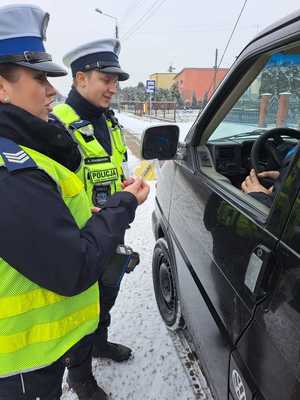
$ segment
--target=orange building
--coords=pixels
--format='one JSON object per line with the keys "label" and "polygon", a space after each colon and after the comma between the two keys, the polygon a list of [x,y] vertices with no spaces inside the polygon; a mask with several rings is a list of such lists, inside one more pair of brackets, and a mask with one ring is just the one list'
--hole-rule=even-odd
{"label": "orange building", "polygon": [[181,95],[183,99],[186,103],[192,103],[193,96],[196,95],[197,101],[201,101],[205,99],[205,96],[208,100],[212,94],[214,89],[214,85],[216,88],[224,78],[229,69],[227,68],[222,68],[218,69],[216,74],[214,68],[185,68],[175,76],[174,81],[178,83],[178,88]]}

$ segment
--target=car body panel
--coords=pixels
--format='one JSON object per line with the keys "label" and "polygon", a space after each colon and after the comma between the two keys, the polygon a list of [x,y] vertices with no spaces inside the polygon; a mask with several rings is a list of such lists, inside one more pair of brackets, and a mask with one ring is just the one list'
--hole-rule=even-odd
{"label": "car body panel", "polygon": [[[183,302],[183,313],[195,340],[203,362],[207,365],[206,370],[215,372],[209,379],[215,390],[215,394],[221,399],[227,395],[227,378],[224,372],[228,367],[230,351],[241,334],[251,320],[254,311],[255,305],[244,282],[246,270],[252,253],[258,245],[263,245],[270,249],[275,247],[276,241],[272,235],[268,235],[261,227],[254,222],[246,219],[243,214],[203,183],[200,177],[178,166],[175,179],[170,213],[169,224],[172,228],[172,238],[175,245],[176,260],[180,292]],[[189,266],[189,278],[187,274],[187,262]],[[223,371],[218,377],[219,370]],[[195,319],[195,314],[200,317]]]}
{"label": "car body panel", "polygon": [[[216,399],[249,400],[253,399],[278,400],[295,400],[300,398],[299,332],[300,328],[300,211],[299,189],[300,183],[300,158],[299,149],[290,165],[283,184],[268,213],[244,199],[249,195],[242,195],[222,184],[221,180],[215,180],[208,174],[200,157],[200,146],[207,150],[206,141],[214,121],[222,119],[241,90],[239,85],[260,57],[268,61],[269,51],[300,41],[300,11],[292,16],[268,28],[246,47],[204,110],[197,118],[186,139],[186,153],[184,159],[167,162],[162,171],[158,184],[156,209],[153,221],[155,238],[161,234],[167,237],[177,271],[178,289],[185,322],[192,337],[207,378]],[[239,381],[245,389],[245,396],[236,392]]]}

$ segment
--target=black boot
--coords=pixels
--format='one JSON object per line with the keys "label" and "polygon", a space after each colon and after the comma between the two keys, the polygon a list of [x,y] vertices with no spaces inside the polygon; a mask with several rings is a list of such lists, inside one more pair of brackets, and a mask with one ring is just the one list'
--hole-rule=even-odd
{"label": "black boot", "polygon": [[77,395],[79,400],[108,400],[108,396],[107,395],[101,387],[99,387],[93,375],[91,373],[84,382],[80,382],[72,383],[70,380],[68,375],[67,378],[67,382],[69,386]]}
{"label": "black boot", "polygon": [[96,342],[93,347],[92,354],[93,358],[107,358],[117,362],[122,362],[127,360],[131,357],[132,353],[132,350],[128,347],[124,345],[110,342],[108,341],[103,342],[105,343],[98,343]]}
{"label": "black boot", "polygon": [[[103,325],[99,327],[96,331],[94,335],[94,343],[92,349],[92,356],[95,358],[107,358],[117,362],[122,362],[128,360],[132,354],[132,350],[128,347],[122,344],[114,343],[108,341],[108,328],[106,322],[108,322],[103,320]],[[108,312],[106,316],[110,317]]]}

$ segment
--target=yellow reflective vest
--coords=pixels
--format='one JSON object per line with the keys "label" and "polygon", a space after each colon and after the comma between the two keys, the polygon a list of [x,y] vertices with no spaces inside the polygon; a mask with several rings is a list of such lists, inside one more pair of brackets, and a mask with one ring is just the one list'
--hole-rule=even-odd
{"label": "yellow reflective vest", "polygon": [[76,173],[83,183],[91,205],[102,207],[108,197],[114,193],[122,190],[121,184],[125,177],[123,166],[126,156],[127,148],[124,142],[122,132],[118,126],[112,128],[112,124],[110,120],[106,120],[110,135],[112,151],[112,155],[109,155],[103,147],[95,137],[93,126],[89,121],[81,120],[78,114],[67,104],[60,104],[54,107],[53,112],[55,116],[66,128],[78,144],[82,155],[82,161],[80,167]]}
{"label": "yellow reflective vest", "polygon": [[[84,336],[96,330],[99,319],[99,291],[97,283],[78,295],[67,297],[55,293],[42,287],[26,278],[4,260],[0,258],[0,377],[6,376],[41,368],[53,363]],[[82,183],[76,175],[60,164],[46,156],[36,151],[23,146],[19,146],[11,142],[21,151],[16,153],[23,160],[29,160],[51,177],[56,183],[62,198],[80,229],[84,226],[91,215],[90,205]],[[7,161],[0,156],[0,166],[5,166]],[[11,155],[13,162],[17,162]],[[51,270],[44,273],[51,274]]]}

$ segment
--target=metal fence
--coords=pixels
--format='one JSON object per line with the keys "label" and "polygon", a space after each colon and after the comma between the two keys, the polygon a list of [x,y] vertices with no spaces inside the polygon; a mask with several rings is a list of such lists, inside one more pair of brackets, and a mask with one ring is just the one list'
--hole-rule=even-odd
{"label": "metal fence", "polygon": [[151,105],[150,106],[150,103],[147,103],[147,107],[148,115],[150,115],[156,118],[166,120],[172,121],[176,122],[176,102],[165,102],[153,101]]}
{"label": "metal fence", "polygon": [[113,108],[120,110],[122,112],[132,113],[138,116],[147,116],[155,118],[160,120],[176,122],[176,102],[160,101],[145,102],[133,101],[122,101],[118,104],[112,104]]}

